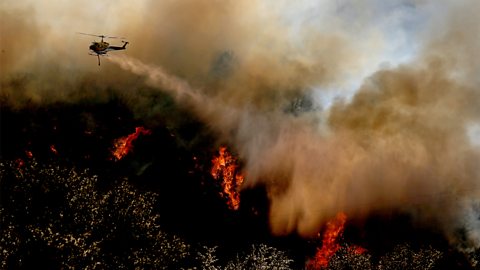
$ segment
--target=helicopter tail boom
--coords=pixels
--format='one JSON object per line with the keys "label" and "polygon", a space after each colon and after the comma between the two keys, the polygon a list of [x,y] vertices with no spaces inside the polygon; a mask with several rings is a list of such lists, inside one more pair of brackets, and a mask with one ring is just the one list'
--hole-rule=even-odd
{"label": "helicopter tail boom", "polygon": [[130,43],[128,42],[124,42],[124,45],[122,46],[108,46],[108,48],[104,51],[108,52],[106,51],[120,50],[124,50],[126,49],[126,45]]}

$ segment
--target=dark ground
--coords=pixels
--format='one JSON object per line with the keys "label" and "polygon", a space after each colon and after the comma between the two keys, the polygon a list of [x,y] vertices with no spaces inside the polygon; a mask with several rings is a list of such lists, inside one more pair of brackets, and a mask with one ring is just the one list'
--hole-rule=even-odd
{"label": "dark ground", "polygon": [[[46,107],[31,106],[21,109],[4,106],[0,107],[1,161],[13,164],[36,162],[81,170],[88,169],[90,175],[98,175],[98,189],[107,190],[118,184],[118,179],[125,179],[138,190],[159,194],[155,209],[160,215],[160,225],[166,231],[181,237],[187,242],[221,247],[219,256],[229,256],[253,243],[264,242],[287,251],[295,260],[295,267],[303,267],[305,258],[312,256],[321,240],[306,240],[295,236],[273,237],[268,232],[268,200],[263,187],[241,191],[241,207],[237,212],[228,209],[225,199],[220,196],[221,186],[210,175],[211,160],[220,145],[213,134],[187,113],[176,107],[167,97],[159,96],[165,104],[164,109],[147,117],[139,117],[118,99],[100,103],[88,102],[77,104],[53,104]],[[365,220],[348,220],[343,242],[359,245],[367,249],[374,260],[391,251],[399,244],[406,243],[414,250],[430,245],[444,254],[433,269],[471,269],[465,256],[449,246],[445,239],[433,228],[419,228],[413,225],[408,215],[400,213],[379,213]],[[152,131],[151,135],[142,135],[134,143],[134,150],[119,162],[112,159],[111,152],[114,140],[132,133],[140,125]],[[39,242],[31,245],[24,245],[15,258],[25,258],[57,261],[59,256],[54,251],[42,252],[35,255]],[[11,209],[20,206],[9,202],[15,196],[6,183],[11,180],[2,177],[0,206],[9,214],[20,210]],[[22,268],[33,268],[34,264],[23,264]],[[29,215],[42,215],[40,210]],[[117,245],[129,245],[120,241]],[[55,267],[55,263],[46,265]]]}

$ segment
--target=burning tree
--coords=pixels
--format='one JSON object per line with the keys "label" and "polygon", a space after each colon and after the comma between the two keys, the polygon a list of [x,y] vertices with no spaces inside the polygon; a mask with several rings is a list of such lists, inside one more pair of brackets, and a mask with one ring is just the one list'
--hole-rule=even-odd
{"label": "burning tree", "polygon": [[306,268],[312,270],[319,269],[323,269],[327,267],[330,259],[341,247],[337,239],[342,235],[347,217],[344,213],[340,212],[336,216],[335,218],[328,222],[325,229],[322,240],[322,247],[317,249],[315,257],[310,260],[307,264]]}
{"label": "burning tree", "polygon": [[135,127],[135,132],[127,136],[123,137],[120,138],[114,141],[114,149],[112,150],[112,154],[116,160],[119,160],[126,156],[128,153],[132,151],[133,147],[133,142],[141,135],[147,135],[151,134],[151,131],[142,127]]}
{"label": "burning tree", "polygon": [[212,165],[211,174],[214,179],[221,181],[221,185],[223,190],[222,196],[226,197],[229,208],[236,211],[239,207],[240,203],[239,187],[243,184],[244,178],[238,170],[237,159],[228,152],[226,147],[222,146],[219,150],[218,155],[212,159]]}

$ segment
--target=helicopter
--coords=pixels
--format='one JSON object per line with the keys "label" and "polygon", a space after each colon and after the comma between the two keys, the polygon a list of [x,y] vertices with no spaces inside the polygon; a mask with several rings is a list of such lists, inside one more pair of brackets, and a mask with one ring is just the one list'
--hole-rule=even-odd
{"label": "helicopter", "polygon": [[104,41],[104,38],[115,39],[126,39],[123,37],[118,37],[101,35],[97,35],[85,33],[77,32],[79,34],[93,36],[102,38],[101,39],[101,41],[93,41],[89,48],[90,49],[92,53],[89,53],[90,55],[97,56],[98,60],[98,64],[100,67],[100,56],[106,56],[109,51],[120,50],[126,50],[126,45],[130,42],[121,40],[124,43],[123,46],[110,46],[110,44],[109,43]]}

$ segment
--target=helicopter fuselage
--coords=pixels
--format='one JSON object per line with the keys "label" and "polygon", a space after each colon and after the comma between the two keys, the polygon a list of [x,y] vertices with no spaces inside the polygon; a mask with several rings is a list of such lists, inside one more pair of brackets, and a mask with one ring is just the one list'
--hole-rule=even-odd
{"label": "helicopter fuselage", "polygon": [[123,46],[110,46],[110,44],[109,43],[104,41],[104,38],[120,38],[125,39],[122,37],[116,37],[101,35],[97,35],[85,33],[77,32],[79,34],[93,36],[102,38],[101,39],[101,41],[93,41],[89,48],[90,49],[92,53],[89,54],[96,56],[97,56],[98,60],[98,65],[100,65],[100,56],[106,56],[109,51],[118,50],[126,50],[126,45],[130,42],[121,41],[124,43]]}
{"label": "helicopter fuselage", "polygon": [[92,45],[89,46],[89,49],[93,51],[94,53],[99,54],[105,54],[110,51],[117,50],[122,50],[126,49],[126,44],[127,46],[128,42],[125,42],[123,46],[110,46],[108,42],[102,41],[98,42],[92,42]]}
{"label": "helicopter fuselage", "polygon": [[90,45],[89,49],[96,53],[101,53],[105,51],[105,54],[109,46],[109,43],[101,41],[102,42],[92,42],[92,45]]}
{"label": "helicopter fuselage", "polygon": [[124,45],[122,46],[110,46],[109,43],[102,40],[102,41],[97,42],[97,41],[92,42],[92,45],[89,46],[89,49],[94,53],[95,53],[98,59],[98,63],[100,66],[100,55],[104,56],[108,53],[107,52],[115,50],[125,50],[128,43],[129,42],[124,42]]}

